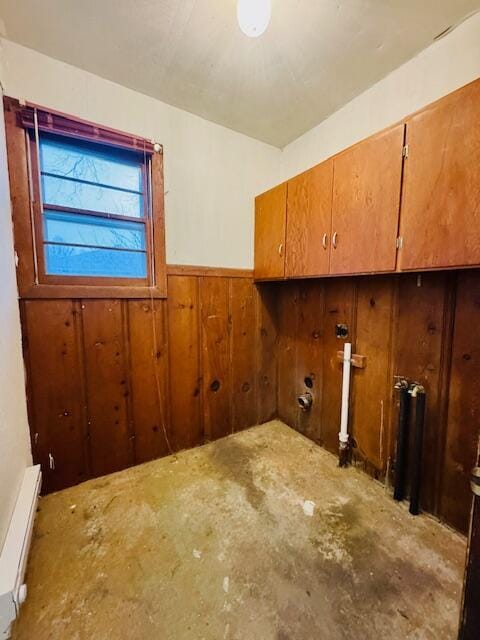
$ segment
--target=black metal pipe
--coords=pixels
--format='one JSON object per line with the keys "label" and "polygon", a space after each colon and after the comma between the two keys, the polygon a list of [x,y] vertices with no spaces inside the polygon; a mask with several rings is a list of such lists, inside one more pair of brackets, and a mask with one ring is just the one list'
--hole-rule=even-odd
{"label": "black metal pipe", "polygon": [[424,421],[425,417],[426,395],[422,387],[412,390],[412,394],[416,398],[415,409],[415,425],[413,446],[411,472],[410,495],[410,506],[409,510],[412,515],[418,515],[419,511],[421,480],[422,457],[423,445]]}
{"label": "black metal pipe", "polygon": [[407,381],[403,381],[397,386],[400,390],[400,402],[398,423],[395,464],[394,493],[394,499],[400,501],[404,499],[406,463],[408,444],[408,432],[410,409],[410,395]]}

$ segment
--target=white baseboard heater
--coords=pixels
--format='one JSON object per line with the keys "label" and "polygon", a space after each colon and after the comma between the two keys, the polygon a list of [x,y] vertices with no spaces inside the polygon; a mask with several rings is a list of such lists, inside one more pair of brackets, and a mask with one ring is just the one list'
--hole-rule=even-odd
{"label": "white baseboard heater", "polygon": [[26,599],[27,591],[24,578],[39,493],[41,486],[41,474],[40,465],[26,468],[23,480],[15,506],[0,557],[0,639],[5,640],[10,637],[11,626],[18,614],[20,606]]}

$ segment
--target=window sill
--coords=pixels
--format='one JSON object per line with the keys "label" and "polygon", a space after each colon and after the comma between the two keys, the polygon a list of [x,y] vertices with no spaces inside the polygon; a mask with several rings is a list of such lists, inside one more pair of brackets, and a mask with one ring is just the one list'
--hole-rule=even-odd
{"label": "window sill", "polygon": [[167,288],[165,283],[164,287],[160,286],[153,287],[132,285],[126,286],[104,285],[76,285],[54,284],[38,284],[20,288],[19,293],[20,299],[44,299],[67,298],[79,298],[83,299],[94,298],[114,298],[123,299],[134,298],[138,299],[153,298],[167,298]]}

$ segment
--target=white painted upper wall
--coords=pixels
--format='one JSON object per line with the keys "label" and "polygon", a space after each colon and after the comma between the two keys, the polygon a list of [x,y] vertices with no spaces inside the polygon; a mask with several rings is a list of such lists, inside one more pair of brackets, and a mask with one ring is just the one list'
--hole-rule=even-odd
{"label": "white painted upper wall", "polygon": [[2,41],[4,95],[20,98],[101,124],[158,141],[164,145],[166,233],[167,262],[177,264],[251,268],[253,264],[253,242],[254,196],[276,181],[281,155],[280,150],[129,89],[6,40]]}
{"label": "white painted upper wall", "polygon": [[278,181],[290,178],[340,151],[398,121],[410,114],[473,80],[480,77],[480,12],[470,18],[442,39],[436,42],[340,109],[327,119],[284,148],[282,156],[282,164]]}
{"label": "white painted upper wall", "polygon": [[0,550],[1,550],[26,467],[31,464],[31,458],[26,403],[24,369],[21,348],[21,338],[17,288],[16,281],[7,165],[3,111],[3,103],[0,99],[0,325],[1,329],[0,334]]}

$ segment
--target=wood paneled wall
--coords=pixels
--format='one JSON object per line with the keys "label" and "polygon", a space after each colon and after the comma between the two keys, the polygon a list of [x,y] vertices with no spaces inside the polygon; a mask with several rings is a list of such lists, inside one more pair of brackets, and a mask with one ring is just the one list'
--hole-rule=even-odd
{"label": "wood paneled wall", "polygon": [[210,440],[270,419],[276,415],[276,364],[274,307],[270,287],[255,288],[251,277],[193,275],[196,271],[176,269],[168,278],[168,300],[70,299],[42,300],[21,300],[21,309],[29,407],[34,459],[42,464],[45,491],[52,491]]}
{"label": "wood paneled wall", "polygon": [[[480,271],[445,272],[287,282],[275,285],[278,308],[278,410],[280,418],[332,452],[337,452],[340,411],[342,366],[335,356],[343,341],[335,336],[335,324],[347,323],[354,352],[367,356],[366,369],[352,369],[351,409],[349,427],[356,445],[353,451],[353,460],[377,478],[391,478],[393,472],[398,399],[393,389],[394,375],[406,376],[424,384],[427,392],[427,409],[423,466],[422,507],[461,531],[467,530],[471,496],[468,478],[474,464],[480,420]],[[313,405],[310,413],[302,413],[295,398],[306,390],[305,377],[313,379]]]}
{"label": "wood paneled wall", "polygon": [[[480,414],[480,270],[296,281],[255,285],[247,274],[195,275],[195,270],[176,270],[168,276],[167,300],[21,300],[21,307],[34,461],[41,462],[48,492],[208,441],[278,416],[290,425],[335,454],[338,447],[342,367],[336,356],[343,342],[334,335],[337,322],[347,324],[355,352],[367,356],[366,369],[353,369],[349,428],[354,439],[353,460],[376,478],[391,480],[394,471],[397,398],[392,386],[395,374],[419,380],[428,390],[421,507],[462,531],[466,531],[471,497],[467,478],[474,463]],[[297,395],[307,390],[304,379],[311,378],[314,402],[310,412],[303,413],[297,403]]]}

